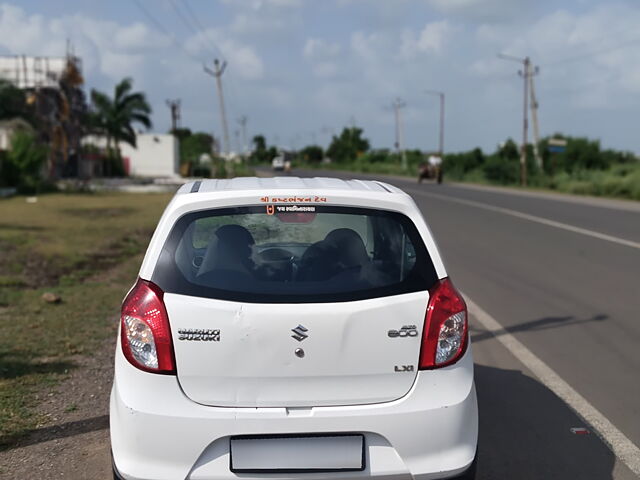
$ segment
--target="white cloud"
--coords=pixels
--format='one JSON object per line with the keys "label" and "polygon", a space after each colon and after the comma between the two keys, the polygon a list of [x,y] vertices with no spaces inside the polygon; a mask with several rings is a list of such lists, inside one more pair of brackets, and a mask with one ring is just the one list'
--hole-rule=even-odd
{"label": "white cloud", "polygon": [[[507,53],[519,57],[529,55],[534,65],[540,65],[540,74],[536,77],[537,91],[541,107],[541,118],[549,121],[566,116],[566,111],[625,111],[630,109],[634,102],[629,100],[640,93],[640,50],[632,44],[637,38],[637,26],[640,21],[640,10],[623,3],[609,3],[578,12],[561,9],[540,17],[530,25],[524,28],[508,25],[483,25],[476,29],[475,37],[479,45],[490,51]],[[496,58],[495,54],[472,62],[470,68],[471,73],[503,85],[508,81],[514,88],[518,84],[516,73],[522,66]],[[606,127],[601,124],[597,136],[602,137]],[[568,125],[558,123],[555,129],[566,129]],[[580,125],[579,121],[571,121],[571,125]]]}
{"label": "white cloud", "polygon": [[337,76],[338,70],[338,65],[332,62],[321,62],[314,64],[313,69],[314,74],[319,77],[329,78]]}
{"label": "white cloud", "polygon": [[[640,51],[631,44],[637,37],[637,26],[640,21],[640,10],[621,4],[612,4],[600,6],[582,13],[572,13],[564,10],[560,10],[540,18],[527,29],[516,33],[513,29],[483,26],[477,31],[477,38],[491,45],[502,46],[500,50],[518,56],[530,55],[533,62],[542,66],[542,75],[555,83],[564,85],[568,88],[601,80],[603,71],[619,79],[615,83],[624,89],[640,91],[640,85],[626,80],[640,75]],[[489,64],[497,64],[496,60],[486,61],[474,64],[473,70],[481,73],[486,70]]]}
{"label": "white cloud", "polygon": [[39,56],[63,56],[66,51],[66,43],[68,38],[72,39],[76,52],[83,58],[85,71],[89,73],[95,71],[113,79],[119,79],[126,75],[143,75],[143,54],[167,48],[171,42],[168,38],[152,31],[145,25],[138,22],[127,25],[120,25],[114,22],[105,20],[97,20],[78,14],[46,19],[39,15],[28,15],[22,8],[3,3],[0,7],[0,46],[12,53]]}
{"label": "white cloud", "polygon": [[319,38],[308,38],[305,43],[303,50],[304,57],[310,59],[312,58],[333,57],[337,55],[341,52],[341,48],[340,44],[336,42],[332,42]]}
{"label": "white cloud", "polygon": [[413,30],[407,29],[403,31],[400,49],[403,57],[409,59],[420,53],[426,53],[441,54],[445,46],[450,40],[454,29],[447,20],[442,20],[426,24],[424,28],[417,34]]}
{"label": "white cloud", "polygon": [[390,39],[381,33],[373,33],[367,34],[361,31],[357,31],[351,34],[350,44],[351,50],[358,57],[368,62],[376,62],[380,57],[384,56],[383,52],[387,51],[390,45]]}
{"label": "white cloud", "polygon": [[335,77],[339,71],[338,58],[342,50],[340,44],[336,42],[332,42],[319,38],[308,38],[306,41],[302,51],[305,58],[311,65],[312,71],[316,77],[327,78]]}
{"label": "white cloud", "polygon": [[427,4],[438,11],[448,15],[453,15],[466,18],[473,20],[496,21],[505,21],[514,19],[515,17],[524,15],[530,9],[535,7],[535,3],[530,0],[426,0]]}
{"label": "white cloud", "polygon": [[253,12],[248,13],[238,13],[229,27],[230,31],[239,34],[252,35],[268,33],[269,32],[280,31],[287,28],[287,23],[286,19],[280,16],[272,16],[267,20],[262,16]]}
{"label": "white cloud", "polygon": [[300,8],[303,4],[302,0],[220,0],[224,3],[235,7],[246,8],[257,10],[270,7],[281,8]]}

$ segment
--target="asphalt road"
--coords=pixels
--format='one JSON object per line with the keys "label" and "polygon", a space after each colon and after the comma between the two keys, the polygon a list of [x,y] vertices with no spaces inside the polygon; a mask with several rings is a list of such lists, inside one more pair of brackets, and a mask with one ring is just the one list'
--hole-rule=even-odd
{"label": "asphalt road", "polygon": [[[449,185],[421,184],[409,180],[378,178],[399,187],[411,194],[428,222],[445,257],[447,269],[455,284],[505,329],[497,334],[513,337],[564,380],[623,435],[629,443],[617,446],[619,452],[640,445],[640,206],[599,200],[592,202],[560,200],[557,196],[527,195]],[[480,478],[557,479],[631,479],[637,477],[592,430],[590,426],[476,320],[472,319],[472,336],[480,410]],[[334,172],[295,171],[292,175],[375,178],[370,176]],[[585,435],[570,433],[573,427],[586,427],[593,433]]]}

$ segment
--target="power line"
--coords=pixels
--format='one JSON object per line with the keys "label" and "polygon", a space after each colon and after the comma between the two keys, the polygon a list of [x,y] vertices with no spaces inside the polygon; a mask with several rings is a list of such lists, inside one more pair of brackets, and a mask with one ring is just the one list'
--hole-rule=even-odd
{"label": "power line", "polygon": [[[218,54],[213,56],[227,63],[227,59],[223,51],[212,37],[199,19],[198,16],[187,0],[171,0],[173,1],[180,2],[189,16],[196,28],[201,33],[203,40],[208,41],[208,45],[214,50],[218,52]],[[234,80],[233,68],[227,72],[226,95],[231,105],[238,105],[238,98],[236,82]]]}
{"label": "power line", "polygon": [[168,37],[172,38],[172,36],[157,20],[143,5],[139,0],[133,0],[133,1],[141,12],[146,16],[149,21],[155,25],[157,29],[164,33]]}
{"label": "power line", "polygon": [[182,0],[181,2],[193,22],[206,39],[209,40],[214,49],[217,51],[218,55],[222,60],[226,60],[224,54],[215,41],[208,35],[207,30],[200,21],[188,2],[188,0]]}
{"label": "power line", "polygon": [[[197,26],[193,24],[191,20],[186,17],[176,4],[174,0],[168,0],[171,6],[177,15],[180,20],[187,28],[189,30],[198,37],[201,36],[206,40],[209,39],[199,30]],[[210,55],[216,56],[215,49],[209,48],[211,46],[207,44],[205,47]]]}
{"label": "power line", "polygon": [[175,36],[160,23],[144,6],[140,0],[133,0],[134,3],[147,19],[162,33],[168,38],[175,47],[181,50],[191,59],[199,64],[201,63],[201,59],[198,58],[185,49],[182,45],[177,42]]}

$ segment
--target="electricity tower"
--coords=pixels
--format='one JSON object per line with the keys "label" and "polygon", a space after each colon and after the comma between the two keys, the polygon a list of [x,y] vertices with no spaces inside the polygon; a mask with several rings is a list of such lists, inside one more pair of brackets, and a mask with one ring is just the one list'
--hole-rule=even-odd
{"label": "electricity tower", "polygon": [[166,99],[166,105],[170,108],[171,116],[171,123],[172,127],[171,130],[174,134],[179,126],[181,117],[180,112],[181,103],[180,99],[170,100],[172,99]]}
{"label": "electricity tower", "polygon": [[225,153],[228,155],[230,152],[230,140],[228,126],[226,116],[221,78],[226,68],[228,62],[224,61],[221,64],[218,59],[214,59],[214,68],[211,69],[204,65],[204,71],[216,79],[216,83],[219,102],[221,120],[223,131],[223,141]]}
{"label": "electricity tower", "polygon": [[[521,151],[520,166],[520,177],[521,185],[527,186],[527,179],[526,151],[528,141],[527,137],[528,133],[528,116],[530,89],[533,85],[532,78],[539,73],[539,67],[532,68],[530,57],[521,58],[503,54],[498,54],[498,57],[503,59],[522,63],[523,67],[518,73],[523,79],[523,87],[524,91],[523,100],[523,127]],[[532,116],[534,120],[534,150],[538,164],[541,164],[538,151],[537,144],[539,140],[538,135],[539,135],[537,117],[537,101],[535,98],[535,94],[532,90],[531,94],[532,106]]]}
{"label": "electricity tower", "polygon": [[248,118],[246,115],[242,115],[239,119],[237,119],[238,124],[241,126],[242,134],[242,143],[243,141],[242,149],[242,153],[247,153],[249,149],[247,141],[247,132],[246,125],[247,127]]}
{"label": "electricity tower", "polygon": [[392,107],[394,111],[395,123],[395,147],[397,152],[401,157],[402,167],[403,171],[407,169],[407,161],[405,152],[403,146],[403,125],[401,115],[401,109],[405,107],[406,103],[400,98],[396,98],[392,104]]}

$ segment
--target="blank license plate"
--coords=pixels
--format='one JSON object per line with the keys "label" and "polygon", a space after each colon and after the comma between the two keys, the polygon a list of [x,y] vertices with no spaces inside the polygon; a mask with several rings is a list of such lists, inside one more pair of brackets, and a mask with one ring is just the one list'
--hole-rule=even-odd
{"label": "blank license plate", "polygon": [[363,435],[354,435],[303,436],[270,436],[232,437],[230,443],[230,467],[232,472],[248,472],[252,473],[273,472],[351,471],[361,471],[365,468]]}

